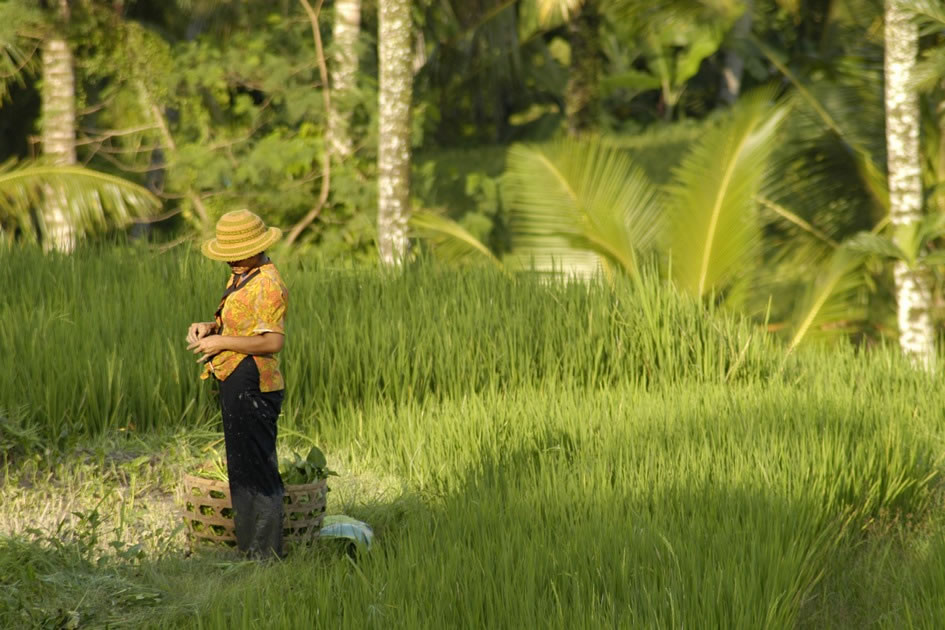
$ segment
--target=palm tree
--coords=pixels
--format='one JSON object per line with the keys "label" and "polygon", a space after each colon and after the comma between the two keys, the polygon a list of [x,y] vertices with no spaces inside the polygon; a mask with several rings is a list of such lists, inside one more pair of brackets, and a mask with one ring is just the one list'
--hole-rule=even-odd
{"label": "palm tree", "polygon": [[[920,112],[913,77],[917,61],[919,30],[903,0],[885,0],[885,83],[887,162],[890,202],[890,220],[897,246],[909,254],[917,229],[923,218],[923,192],[921,175],[919,138]],[[903,352],[927,369],[932,369],[935,361],[934,335],[930,314],[932,281],[928,269],[923,266],[911,266],[901,260],[894,263],[900,342]]]}
{"label": "palm tree", "polygon": [[[42,109],[41,136],[44,158],[17,163],[15,159],[0,165],[0,230],[5,238],[15,238],[18,234],[35,238],[47,248],[70,252],[79,237],[126,225],[131,219],[154,213],[160,206],[158,200],[145,189],[120,178],[76,165],[75,136],[75,82],[71,48],[62,35],[62,25],[69,18],[67,0],[56,0],[54,17],[42,12],[34,4],[13,2],[0,6],[0,65],[5,71],[4,81],[22,80],[23,74],[42,73]],[[24,42],[37,42],[41,61],[37,65]]]}
{"label": "palm tree", "polygon": [[361,0],[336,0],[334,9],[332,66],[331,70],[332,98],[333,105],[329,117],[329,139],[332,153],[339,162],[353,154],[353,141],[349,131],[351,94],[356,86],[358,66],[358,45],[360,29]]}
{"label": "palm tree", "polygon": [[403,262],[407,252],[407,225],[409,217],[410,118],[413,83],[413,52],[411,44],[412,24],[410,0],[381,0],[379,10],[379,63],[380,69],[378,175],[379,200],[378,205],[378,245],[381,262],[387,266],[397,266]]}
{"label": "palm tree", "polygon": [[19,164],[11,161],[0,166],[0,235],[11,240],[19,234],[46,243],[52,237],[44,232],[48,227],[35,216],[34,209],[41,206],[48,197],[48,190],[52,189],[68,201],[64,208],[72,237],[90,236],[115,228],[124,227],[135,218],[144,217],[160,209],[160,201],[145,188],[118,177],[79,166],[58,166],[38,161],[31,161]]}
{"label": "palm tree", "polygon": [[[62,26],[69,21],[69,0],[58,0],[53,21],[59,28],[51,28],[42,44],[42,87],[41,140],[43,153],[51,164],[59,166],[71,166],[76,164],[76,150],[75,75],[70,45],[62,35]],[[75,246],[75,229],[69,220],[68,200],[63,190],[47,185],[44,190],[42,220],[45,226],[44,247],[56,249],[63,252],[71,252]]]}

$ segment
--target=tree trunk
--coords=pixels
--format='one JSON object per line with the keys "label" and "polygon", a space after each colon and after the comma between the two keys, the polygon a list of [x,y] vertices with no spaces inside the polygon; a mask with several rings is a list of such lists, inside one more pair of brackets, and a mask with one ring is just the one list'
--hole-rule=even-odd
{"label": "tree trunk", "polygon": [[381,263],[390,266],[400,265],[404,260],[407,250],[407,225],[409,210],[410,137],[411,129],[410,109],[413,85],[411,34],[412,29],[410,0],[381,0],[379,10],[379,42],[380,88],[379,103],[380,133],[378,163],[379,204],[378,209],[378,244]]}
{"label": "tree trunk", "polygon": [[[76,164],[76,149],[75,79],[72,53],[65,39],[54,34],[49,36],[42,44],[41,138],[43,153],[53,164],[63,166]],[[67,197],[62,190],[47,186],[44,190],[43,222],[45,227],[44,246],[47,250],[53,248],[66,253],[73,251],[75,246],[75,230],[69,216]],[[65,19],[67,7],[65,0],[61,0],[61,10]]]}
{"label": "tree trunk", "polygon": [[[910,86],[918,51],[918,28],[904,7],[902,0],[886,0],[885,15],[885,87],[887,154],[891,225],[896,234],[902,233],[904,228],[919,222],[923,214],[923,195],[921,178],[919,144],[920,114],[917,94]],[[929,270],[925,268],[912,268],[902,261],[896,261],[894,271],[897,299],[900,344],[903,352],[925,369],[931,370],[935,362],[934,334],[930,315],[932,282]],[[899,242],[900,248],[907,249],[906,243]]]}
{"label": "tree trunk", "polygon": [[358,69],[358,47],[360,28],[361,0],[336,0],[334,10],[332,68],[331,75],[333,105],[329,117],[329,134],[331,151],[338,161],[343,161],[353,153],[353,142],[350,132],[350,114]]}
{"label": "tree trunk", "polygon": [[735,24],[731,36],[731,40],[725,54],[725,65],[723,69],[719,97],[722,102],[728,105],[734,104],[740,94],[742,79],[744,71],[744,63],[739,50],[740,43],[744,41],[751,32],[753,4],[753,0],[746,0],[744,13]]}
{"label": "tree trunk", "polygon": [[573,136],[578,135],[594,126],[598,120],[599,106],[598,87],[601,63],[600,38],[599,27],[601,22],[596,0],[585,1],[567,25],[571,50],[571,59],[565,97],[566,113],[569,133]]}

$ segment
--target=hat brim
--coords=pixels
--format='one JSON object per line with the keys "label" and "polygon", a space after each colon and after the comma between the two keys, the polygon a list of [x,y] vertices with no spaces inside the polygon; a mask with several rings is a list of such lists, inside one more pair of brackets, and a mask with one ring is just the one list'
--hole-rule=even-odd
{"label": "hat brim", "polygon": [[216,238],[209,239],[202,244],[201,251],[204,256],[213,260],[225,262],[234,262],[249,258],[264,251],[278,241],[282,235],[282,229],[275,227],[270,227],[267,231],[255,239],[237,246],[223,247]]}

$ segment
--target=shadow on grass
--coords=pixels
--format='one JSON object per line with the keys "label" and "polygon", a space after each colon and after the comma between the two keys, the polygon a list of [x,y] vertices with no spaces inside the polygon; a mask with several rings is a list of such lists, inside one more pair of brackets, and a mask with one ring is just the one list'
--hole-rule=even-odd
{"label": "shadow on grass", "polygon": [[[526,627],[533,619],[546,619],[554,627],[790,627],[806,594],[816,581],[825,560],[839,534],[840,522],[824,522],[818,505],[775,495],[760,487],[738,486],[708,478],[680,484],[671,479],[646,486],[633,479],[617,444],[610,447],[612,467],[603,467],[582,455],[581,444],[565,434],[489,462],[459,492],[448,498],[434,519],[436,528],[428,533],[426,556],[454,564],[439,581],[413,575],[418,591],[437,594],[430,599],[444,603],[427,621],[471,625]],[[420,547],[418,540],[408,540],[404,547]]]}
{"label": "shadow on grass", "polygon": [[[158,627],[187,625],[211,606],[221,593],[241,591],[246,584],[292,582],[286,576],[323,572],[336,565],[351,567],[361,555],[344,540],[325,539],[289,548],[287,560],[262,564],[248,559],[232,546],[197,542],[187,546],[171,545],[157,558],[130,543],[105,543],[97,516],[86,514],[73,526],[53,532],[34,530],[22,535],[0,537],[0,628]],[[349,515],[372,524],[382,537],[395,529],[405,515],[422,509],[419,499],[406,496],[384,503],[379,501],[351,507]],[[168,541],[180,539],[170,532]]]}
{"label": "shadow on grass", "polygon": [[[705,479],[686,486],[671,483],[642,486],[631,482],[618,445],[612,445],[614,468],[591,464],[576,439],[556,435],[533,446],[485,461],[457,491],[432,504],[404,511],[387,524],[373,551],[356,564],[333,563],[301,572],[291,560],[284,565],[285,573],[264,583],[256,579],[219,595],[202,624],[214,628],[255,627],[264,622],[286,627],[310,627],[313,623],[356,628],[373,627],[667,627],[792,628],[803,599],[816,582],[839,532],[840,523],[822,522],[820,506],[775,496],[761,488],[727,486]],[[285,588],[307,595],[274,608]]]}

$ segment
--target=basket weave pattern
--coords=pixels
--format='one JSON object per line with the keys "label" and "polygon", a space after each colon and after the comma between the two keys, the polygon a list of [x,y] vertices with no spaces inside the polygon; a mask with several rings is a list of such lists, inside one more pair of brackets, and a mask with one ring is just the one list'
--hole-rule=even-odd
{"label": "basket weave pattern", "polygon": [[[191,540],[204,540],[218,542],[236,542],[232,503],[227,482],[188,475],[184,475],[182,482],[183,497],[182,504],[183,515]],[[312,484],[286,485],[284,501],[284,537],[287,543],[308,542],[318,537],[325,511],[327,489],[326,480],[322,479]]]}

